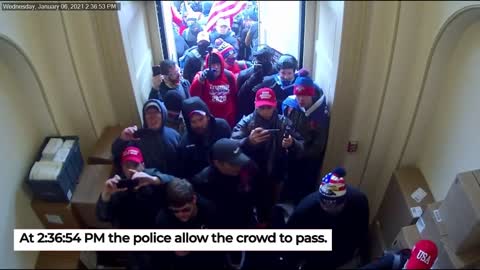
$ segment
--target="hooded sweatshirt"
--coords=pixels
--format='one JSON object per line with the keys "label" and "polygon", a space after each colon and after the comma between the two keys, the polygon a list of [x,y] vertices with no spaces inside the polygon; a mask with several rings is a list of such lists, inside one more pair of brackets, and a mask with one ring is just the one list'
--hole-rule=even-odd
{"label": "hooded sweatshirt", "polygon": [[144,128],[147,128],[145,118],[145,105],[150,102],[153,101],[160,106],[162,115],[162,124],[161,128],[138,141],[125,141],[118,137],[112,145],[112,152],[115,164],[120,169],[120,158],[124,149],[129,146],[136,146],[141,150],[144,158],[145,168],[154,168],[164,173],[175,175],[177,172],[177,153],[176,148],[180,140],[180,135],[174,130],[165,126],[165,124],[167,117],[167,111],[162,102],[156,99],[150,99],[144,105],[143,110]]}
{"label": "hooded sweatshirt", "polygon": [[[182,167],[180,175],[188,179],[196,174],[209,165],[208,157],[211,146],[218,140],[222,138],[230,138],[231,134],[231,128],[225,120],[220,118],[216,118],[212,115],[204,102],[198,97],[192,97],[183,101],[182,113],[185,120],[185,124],[187,132],[183,135],[178,148],[179,157]],[[189,114],[195,110],[205,111],[210,117],[207,134],[203,135],[199,135],[192,131],[189,119]]]}
{"label": "hooded sweatshirt", "polygon": [[[191,96],[199,96],[207,105],[213,116],[225,119],[232,128],[235,124],[237,88],[235,76],[231,72],[225,69],[225,63],[223,58],[219,52],[211,52],[214,54],[220,59],[221,65],[221,73],[214,81],[205,80],[202,84],[199,79],[202,71],[197,73],[192,83],[190,90]],[[210,55],[207,55],[206,62],[206,66],[208,67],[210,59]]]}

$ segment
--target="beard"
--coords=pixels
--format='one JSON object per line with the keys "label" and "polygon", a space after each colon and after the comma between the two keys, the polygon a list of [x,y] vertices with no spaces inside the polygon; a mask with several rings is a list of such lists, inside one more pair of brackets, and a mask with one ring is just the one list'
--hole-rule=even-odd
{"label": "beard", "polygon": [[197,127],[193,128],[192,126],[192,130],[195,134],[200,135],[205,135],[207,132],[207,127]]}

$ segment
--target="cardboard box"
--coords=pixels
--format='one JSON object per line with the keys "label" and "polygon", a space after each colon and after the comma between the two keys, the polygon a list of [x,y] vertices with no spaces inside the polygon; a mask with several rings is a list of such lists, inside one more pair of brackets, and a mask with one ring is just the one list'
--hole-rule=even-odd
{"label": "cardboard box", "polygon": [[[48,143],[51,138],[59,138],[63,140],[73,140],[74,144],[70,150],[66,159],[62,166],[57,178],[53,180],[49,179],[30,179],[30,174],[27,178],[27,183],[32,191],[33,196],[35,199],[54,202],[68,202],[70,201],[75,190],[79,175],[83,167],[83,161],[80,150],[78,136],[47,136],[44,140],[35,160],[36,161],[40,161],[42,157],[42,151]],[[35,167],[33,163],[31,169]]]}
{"label": "cardboard box", "polygon": [[391,243],[402,227],[414,224],[421,215],[428,204],[433,203],[434,200],[427,183],[421,172],[417,168],[411,167],[407,167],[396,170],[393,174],[384,196],[384,198],[377,214],[377,218],[380,223],[383,237],[386,243]]}
{"label": "cardboard box", "polygon": [[480,269],[480,249],[472,250],[461,255],[457,255],[449,244],[449,237],[442,237],[440,241],[442,243],[437,246],[438,250],[438,255],[437,260],[432,267],[432,269]]}
{"label": "cardboard box", "polygon": [[471,171],[458,174],[450,188],[443,203],[440,208],[440,214],[445,220],[446,230],[448,235],[450,247],[458,254],[474,249],[480,248],[480,170],[475,171]]}
{"label": "cardboard box", "polygon": [[56,202],[50,202],[39,200],[32,200],[31,205],[34,211],[37,215],[46,229],[79,229],[81,228],[77,218],[72,211],[70,203]]}
{"label": "cardboard box", "polygon": [[410,226],[403,227],[400,231],[395,239],[392,243],[392,248],[396,250],[407,249],[412,249],[416,242],[420,240],[420,235],[417,230],[416,225],[408,225]]}
{"label": "cardboard box", "polygon": [[90,228],[111,228],[111,224],[99,221],[96,216],[96,204],[105,184],[105,181],[111,177],[112,171],[112,165],[86,165],[80,177],[80,181],[73,196],[71,203],[74,211],[79,218],[83,227]]}
{"label": "cardboard box", "polygon": [[80,251],[41,251],[38,256],[36,264],[35,269],[81,269],[79,262]]}
{"label": "cardboard box", "polygon": [[96,143],[93,150],[92,154],[88,158],[88,164],[113,164],[113,157],[111,152],[111,148],[112,144],[116,138],[120,136],[120,135],[123,130],[123,128],[119,126],[112,126],[104,129],[104,130],[98,141]]}
{"label": "cardboard box", "polygon": [[442,203],[443,202],[437,202],[428,205],[425,210],[421,217],[417,220],[416,225],[418,231],[422,239],[427,239],[433,241],[438,247],[441,243],[440,242],[441,237],[443,237],[447,235],[445,224],[444,220],[441,215],[439,209]]}
{"label": "cardboard box", "polygon": [[377,258],[382,256],[385,249],[386,249],[386,245],[384,240],[383,239],[382,234],[380,229],[380,225],[378,221],[374,220],[374,221],[371,225],[369,230],[370,248],[370,257],[371,261],[375,260]]}

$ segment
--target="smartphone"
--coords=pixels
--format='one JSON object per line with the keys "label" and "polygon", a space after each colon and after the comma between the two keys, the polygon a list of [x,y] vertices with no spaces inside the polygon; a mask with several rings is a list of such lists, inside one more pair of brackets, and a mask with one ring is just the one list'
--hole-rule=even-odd
{"label": "smartphone", "polygon": [[263,129],[271,133],[278,132],[280,132],[280,129]]}
{"label": "smartphone", "polygon": [[158,66],[152,66],[152,70],[153,76],[156,76],[161,74],[160,67],[161,66],[156,65]]}
{"label": "smartphone", "polygon": [[134,138],[143,138],[149,135],[149,134],[153,134],[154,132],[153,130],[146,128],[140,128],[142,129],[138,129],[133,135]]}
{"label": "smartphone", "polygon": [[139,180],[137,179],[123,179],[119,180],[117,184],[116,183],[117,188],[126,188],[130,190],[135,188],[135,187],[139,185]]}

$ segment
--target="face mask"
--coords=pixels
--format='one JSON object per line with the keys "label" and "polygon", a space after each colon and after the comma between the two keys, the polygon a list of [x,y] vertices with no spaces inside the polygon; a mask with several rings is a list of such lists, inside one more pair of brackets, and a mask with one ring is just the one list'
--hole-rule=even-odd
{"label": "face mask", "polygon": [[207,50],[209,44],[202,44],[198,46],[198,50],[200,54],[200,55],[204,56],[208,53]]}

